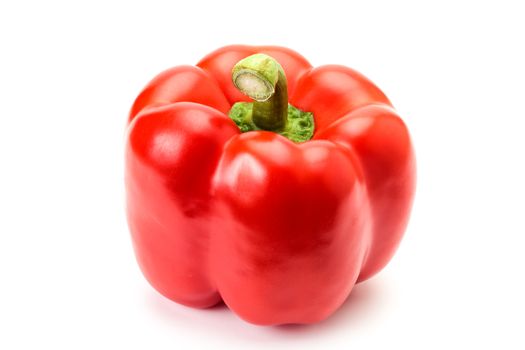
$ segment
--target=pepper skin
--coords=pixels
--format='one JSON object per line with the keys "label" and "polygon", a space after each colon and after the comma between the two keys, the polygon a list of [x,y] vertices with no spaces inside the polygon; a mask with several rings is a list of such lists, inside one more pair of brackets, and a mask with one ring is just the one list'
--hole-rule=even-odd
{"label": "pepper skin", "polygon": [[[139,264],[146,278],[162,295],[181,304],[201,308],[213,306],[221,301],[243,319],[254,324],[269,325],[292,323],[313,323],[325,319],[341,306],[356,283],[368,279],[384,267],[391,258],[399,244],[407,224],[415,188],[415,160],[408,130],[384,94],[364,76],[345,66],[330,65],[312,68],[305,58],[290,49],[278,47],[227,46],[211,53],[194,66],[180,66],[165,71],[151,81],[137,98],[130,112],[126,148],[126,169],[127,215],[134,248]],[[231,79],[232,68],[238,61],[255,53],[265,53],[280,63],[287,77],[289,102],[304,111],[313,112],[316,132],[310,141],[295,143],[274,132],[261,130],[243,133],[227,115],[234,102],[251,100],[235,87]]]}

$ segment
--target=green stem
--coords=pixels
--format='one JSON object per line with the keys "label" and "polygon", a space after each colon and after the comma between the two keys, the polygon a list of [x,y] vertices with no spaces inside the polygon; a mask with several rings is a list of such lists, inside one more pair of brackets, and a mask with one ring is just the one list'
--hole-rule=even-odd
{"label": "green stem", "polygon": [[255,54],[240,61],[235,65],[232,71],[232,79],[235,86],[242,92],[254,100],[252,108],[252,121],[259,129],[275,131],[282,130],[286,125],[288,113],[288,104],[287,81],[283,69],[277,61],[268,55],[262,54]]}
{"label": "green stem", "polygon": [[232,79],[235,86],[243,93],[252,98],[255,102],[238,102],[233,105],[228,114],[242,132],[266,130],[275,132],[295,142],[305,142],[312,138],[314,131],[314,118],[311,112],[303,111],[288,103],[287,80],[283,69],[277,61],[268,55],[256,54],[239,61],[232,70]]}

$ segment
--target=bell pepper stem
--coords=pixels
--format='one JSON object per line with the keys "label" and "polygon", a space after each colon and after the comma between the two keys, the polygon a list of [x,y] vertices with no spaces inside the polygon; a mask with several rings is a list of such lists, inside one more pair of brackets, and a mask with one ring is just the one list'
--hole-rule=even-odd
{"label": "bell pepper stem", "polygon": [[233,67],[232,74],[232,79],[234,84],[240,91],[254,100],[252,110],[252,121],[259,129],[274,131],[281,130],[286,126],[288,111],[288,102],[287,81],[282,67],[275,59],[267,55],[258,53],[247,57],[240,61]]}

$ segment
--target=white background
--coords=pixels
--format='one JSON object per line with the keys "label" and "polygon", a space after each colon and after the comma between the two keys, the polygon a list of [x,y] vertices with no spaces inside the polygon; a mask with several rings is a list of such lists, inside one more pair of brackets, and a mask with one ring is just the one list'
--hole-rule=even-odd
{"label": "white background", "polygon": [[[257,0],[241,2],[131,2],[1,1],[0,12],[0,349],[193,348],[342,348],[351,349],[384,348],[525,348],[525,294],[524,279],[525,257],[525,156],[525,12],[517,2],[365,2],[296,2]],[[403,243],[387,269],[355,289],[340,311],[326,321],[312,326],[261,327],[244,323],[225,307],[208,310],[193,310],[165,300],[146,283],[135,262],[124,215],[123,150],[126,115],[136,95],[155,74],[174,65],[196,63],[202,56],[221,46],[235,43],[284,45],[299,51],[314,65],[337,63],[351,66],[368,76],[385,91],[409,126],[415,145],[418,163],[418,187],[412,218]]]}

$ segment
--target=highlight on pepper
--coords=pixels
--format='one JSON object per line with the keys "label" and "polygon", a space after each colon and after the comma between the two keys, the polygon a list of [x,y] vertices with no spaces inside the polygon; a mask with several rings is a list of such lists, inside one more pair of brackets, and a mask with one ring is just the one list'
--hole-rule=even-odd
{"label": "highlight on pepper", "polygon": [[240,318],[257,325],[307,324],[321,321],[333,314],[345,301],[355,285],[375,275],[390,261],[400,243],[409,219],[415,188],[415,157],[408,129],[383,92],[367,78],[353,69],[338,65],[312,66],[303,56],[285,47],[233,45],[221,48],[204,57],[196,66],[177,66],[160,73],[139,94],[130,111],[127,128],[125,177],[127,218],[136,257],[144,276],[160,294],[178,303],[197,308],[207,308],[223,301]]}

